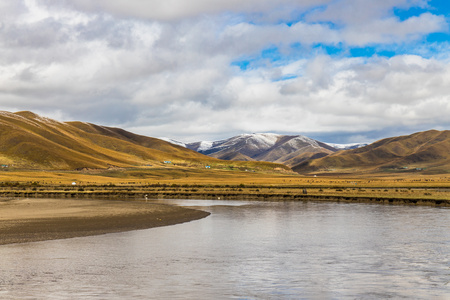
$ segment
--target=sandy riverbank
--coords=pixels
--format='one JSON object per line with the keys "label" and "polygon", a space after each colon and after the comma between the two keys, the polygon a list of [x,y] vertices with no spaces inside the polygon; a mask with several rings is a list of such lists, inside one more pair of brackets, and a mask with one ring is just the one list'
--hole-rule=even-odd
{"label": "sandy riverbank", "polygon": [[176,224],[200,219],[209,215],[207,212],[179,207],[160,204],[130,201],[92,200],[80,199],[13,199],[9,200],[0,200],[0,245],[5,244],[29,242],[86,236],[156,227]]}

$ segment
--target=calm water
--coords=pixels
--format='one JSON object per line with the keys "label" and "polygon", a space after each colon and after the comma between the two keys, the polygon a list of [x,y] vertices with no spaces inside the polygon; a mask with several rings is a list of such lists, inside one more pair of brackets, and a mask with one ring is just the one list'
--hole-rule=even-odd
{"label": "calm water", "polygon": [[222,202],[184,200],[169,203],[196,206],[213,213],[205,219],[175,226],[92,237],[14,245],[0,246],[0,299],[255,299],[450,299],[450,210],[429,207],[385,206],[361,204],[317,203],[300,203]]}

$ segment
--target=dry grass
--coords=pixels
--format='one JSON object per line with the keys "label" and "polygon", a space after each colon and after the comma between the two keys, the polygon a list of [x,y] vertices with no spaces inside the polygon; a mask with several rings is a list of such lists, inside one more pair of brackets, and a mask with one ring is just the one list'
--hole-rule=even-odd
{"label": "dry grass", "polygon": [[[180,192],[205,193],[258,194],[276,194],[297,195],[302,194],[305,188],[309,195],[360,197],[428,199],[441,199],[450,200],[450,176],[379,177],[375,178],[353,177],[308,177],[280,172],[276,173],[255,172],[242,170],[214,169],[206,170],[186,167],[168,168],[139,168],[108,170],[94,170],[87,172],[53,171],[8,171],[0,172],[0,185],[3,191],[8,190],[46,191],[59,190],[91,192],[114,192],[161,192],[175,194]],[[74,187],[71,182],[77,182]]]}
{"label": "dry grass", "polygon": [[[30,112],[11,113],[7,112],[0,112],[0,164],[11,165],[11,176],[22,177],[21,169],[47,170],[51,172],[55,170],[109,169],[134,168],[144,169],[149,166],[163,169],[167,167],[165,162],[171,161],[169,165],[194,169],[202,169],[207,165],[213,168],[233,170],[238,169],[249,169],[253,171],[270,171],[274,169],[290,170],[284,165],[262,162],[233,162],[219,160],[161,140],[132,133],[119,128],[113,128],[78,122],[70,122],[64,123],[40,117]],[[106,176],[112,177],[115,172],[117,177],[134,177],[129,174],[120,174],[113,170],[106,171]],[[51,178],[55,176],[45,174],[37,177]]]}
{"label": "dry grass", "polygon": [[365,147],[346,151],[340,151],[325,157],[303,163],[294,167],[294,170],[301,173],[308,173],[325,172],[331,175],[335,172],[364,173],[407,173],[415,172],[415,169],[420,169],[422,173],[429,174],[450,174],[450,159],[448,150],[450,147],[450,131],[445,131],[429,130],[431,131],[420,132],[407,136],[394,137],[381,140]]}

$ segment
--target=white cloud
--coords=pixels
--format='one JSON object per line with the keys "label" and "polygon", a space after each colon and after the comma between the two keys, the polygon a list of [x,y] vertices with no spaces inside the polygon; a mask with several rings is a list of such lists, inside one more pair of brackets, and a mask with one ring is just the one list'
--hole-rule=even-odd
{"label": "white cloud", "polygon": [[380,0],[376,1],[358,0],[338,0],[336,1],[331,1],[328,5],[320,7],[307,16],[307,19],[311,21],[318,21],[333,22],[342,25],[364,25],[371,21],[383,19],[392,14],[393,7],[406,10],[412,7],[426,7],[428,0]]}
{"label": "white cloud", "polygon": [[[319,59],[318,65],[328,65],[321,74],[328,78],[328,83],[319,88],[311,72],[318,72],[319,68],[306,72],[304,77],[283,82],[274,82],[257,75],[242,77],[235,77],[229,81],[227,87],[235,97],[232,105],[221,110],[212,109],[204,103],[197,102],[179,103],[170,107],[170,114],[181,120],[177,122],[179,130],[178,139],[188,136],[191,130],[195,135],[212,136],[218,132],[256,132],[265,131],[288,132],[332,132],[337,131],[356,132],[377,130],[381,131],[390,127],[407,126],[416,128],[422,126],[433,126],[432,124],[449,124],[447,116],[450,112],[450,90],[450,65],[441,66],[440,62],[413,56],[400,56],[389,59],[375,59],[367,61],[355,59],[344,59],[340,61],[333,61],[326,57]],[[165,125],[158,120],[154,125],[148,123],[141,128],[135,127],[137,131],[162,132],[168,135],[173,128],[169,117]]]}
{"label": "white cloud", "polygon": [[[16,17],[5,17],[0,25],[0,108],[8,110],[32,110],[45,115],[72,120],[79,120],[122,127],[152,136],[166,136],[180,140],[211,139],[244,132],[356,132],[382,129],[391,126],[447,126],[449,110],[450,63],[446,59],[449,48],[441,45],[439,57],[428,58],[412,55],[403,55],[386,58],[375,57],[368,59],[330,56],[312,48],[317,44],[338,45],[363,45],[377,43],[406,43],[432,32],[444,30],[447,25],[442,17],[427,13],[401,21],[388,13],[393,6],[411,7],[414,1],[399,0],[385,1],[294,1],[193,1],[185,8],[187,1],[62,1],[29,0],[13,2],[2,2],[1,7]],[[244,58],[257,56],[269,46],[277,46],[284,57],[281,62],[261,58],[257,68],[243,71],[230,63]],[[296,19],[289,26],[264,16],[273,11],[277,11],[277,18],[290,18],[298,12],[309,14],[309,18]],[[361,9],[361,15],[341,14],[351,3]],[[292,56],[291,44],[299,44],[300,50]],[[312,21],[338,21],[338,26]],[[317,8],[318,3],[329,6],[309,12],[310,7]],[[278,80],[284,76],[297,77],[287,80]]]}
{"label": "white cloud", "polygon": [[358,26],[352,26],[345,29],[342,35],[344,40],[350,45],[354,45],[363,46],[375,43],[396,43],[402,41],[406,42],[407,41],[419,39],[424,35],[435,32],[442,32],[447,30],[448,28],[445,17],[433,15],[429,13],[424,13],[419,16],[410,18],[403,21],[401,21],[394,17],[369,21]]}
{"label": "white cloud", "polygon": [[[206,14],[235,13],[273,13],[280,16],[290,16],[292,10],[286,8],[302,8],[329,3],[332,0],[304,0],[300,1],[292,0],[280,0],[276,1],[268,0],[248,0],[244,1],[238,0],[194,0],[190,1],[180,0],[164,0],[166,1],[152,0],[145,1],[137,0],[99,0],[95,1],[85,0],[73,0],[69,1],[64,1],[67,5],[71,5],[78,9],[93,13],[106,12],[117,16],[148,19],[163,21],[172,21],[201,16]],[[48,0],[42,0],[48,2]]]}

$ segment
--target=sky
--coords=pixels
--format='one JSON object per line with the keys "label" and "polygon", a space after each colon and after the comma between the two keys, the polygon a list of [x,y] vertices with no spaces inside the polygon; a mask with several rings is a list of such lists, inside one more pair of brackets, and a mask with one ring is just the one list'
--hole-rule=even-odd
{"label": "sky", "polygon": [[384,138],[433,129],[450,130],[450,1],[444,0],[149,0],[0,0],[0,109],[13,112],[27,110],[62,121],[80,121],[123,128],[138,134],[155,137],[166,137],[185,142],[222,139],[245,133],[260,133],[301,134],[326,142],[340,143],[371,142]]}

